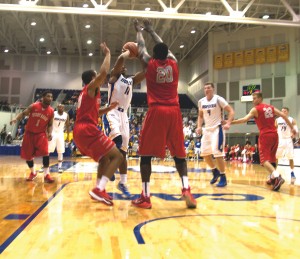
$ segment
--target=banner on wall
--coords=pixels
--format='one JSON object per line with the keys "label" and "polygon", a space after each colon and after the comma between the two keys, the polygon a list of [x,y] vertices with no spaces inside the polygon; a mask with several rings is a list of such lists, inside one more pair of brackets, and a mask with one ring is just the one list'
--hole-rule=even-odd
{"label": "banner on wall", "polygon": [[239,67],[244,66],[244,52],[242,51],[236,51],[238,52],[234,52],[234,66]]}
{"label": "banner on wall", "polygon": [[289,45],[287,44],[281,44],[277,46],[278,57],[278,61],[284,62],[282,61],[288,61],[289,59]]}
{"label": "banner on wall", "polygon": [[269,63],[273,63],[277,62],[277,50],[276,46],[270,46],[266,48],[266,61]]}
{"label": "banner on wall", "polygon": [[266,61],[265,48],[258,48],[256,49],[255,50],[255,60],[256,64],[264,64]]}
{"label": "banner on wall", "polygon": [[231,52],[227,52],[229,53],[224,53],[224,68],[232,68],[233,66],[233,53]]}
{"label": "banner on wall", "polygon": [[252,50],[246,50],[244,51],[245,65],[253,65],[255,63],[254,60],[254,49],[250,49]]}
{"label": "banner on wall", "polygon": [[215,69],[219,69],[223,68],[223,54],[216,54],[214,57],[214,67]]}

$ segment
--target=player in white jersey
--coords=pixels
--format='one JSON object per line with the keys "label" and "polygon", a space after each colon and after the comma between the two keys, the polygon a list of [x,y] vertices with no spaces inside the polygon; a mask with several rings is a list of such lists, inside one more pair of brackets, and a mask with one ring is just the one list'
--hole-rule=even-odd
{"label": "player in white jersey", "polygon": [[124,65],[124,60],[129,57],[129,51],[123,50],[123,52],[118,58],[116,62],[114,67],[111,72],[108,87],[108,103],[110,104],[113,102],[118,102],[118,106],[107,113],[103,117],[103,121],[105,130],[105,134],[111,138],[116,144],[120,151],[123,155],[124,159],[119,168],[120,176],[120,181],[117,187],[127,198],[132,197],[127,187],[127,162],[126,157],[128,149],[130,133],[129,130],[128,109],[130,105],[132,97],[132,88],[139,83],[144,79],[144,72],[139,72],[131,77],[125,77],[126,69]]}
{"label": "player in white jersey", "polygon": [[[233,119],[234,115],[234,111],[228,103],[223,97],[214,94],[214,83],[206,83],[204,86],[205,97],[199,100],[198,105],[199,110],[198,115],[198,122],[197,126],[196,133],[200,135],[202,134],[201,145],[201,155],[204,159],[207,164],[212,168],[213,177],[210,183],[214,184],[220,176],[220,182],[215,186],[219,187],[223,187],[227,185],[227,182],[225,172],[225,163],[223,157],[223,150],[225,143],[225,134],[224,130],[228,130]],[[223,110],[228,111],[228,119],[225,121],[223,121]],[[216,165],[213,159],[212,154],[215,158],[216,162]],[[204,122],[205,124],[205,128],[202,128]]]}
{"label": "player in white jersey", "polygon": [[54,152],[56,147],[56,149],[58,154],[58,172],[61,173],[63,172],[62,164],[63,158],[63,154],[65,151],[65,147],[64,132],[66,129],[67,135],[66,142],[69,142],[69,116],[64,110],[64,105],[62,104],[58,104],[57,109],[54,113],[53,126],[52,139],[49,143],[48,150],[49,148],[49,153],[50,153]]}
{"label": "player in white jersey", "polygon": [[[294,153],[294,146],[292,138],[298,136],[293,136],[293,132],[292,134],[291,129],[287,124],[286,122],[282,117],[278,117],[275,122],[277,129],[279,140],[279,142],[276,154],[277,165],[278,163],[278,159],[282,158],[286,158],[289,159],[289,163],[291,171],[291,182],[293,185],[296,180],[296,178],[294,172],[293,173],[294,167],[294,159],[293,161]],[[287,107],[283,107],[281,111],[286,115],[296,131],[296,134],[298,134],[298,128],[296,122],[292,117],[288,116],[289,114],[289,110]]]}

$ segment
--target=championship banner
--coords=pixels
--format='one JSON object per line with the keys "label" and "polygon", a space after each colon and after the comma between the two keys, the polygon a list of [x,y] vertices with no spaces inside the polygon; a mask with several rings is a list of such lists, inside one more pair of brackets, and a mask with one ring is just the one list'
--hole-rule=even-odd
{"label": "championship banner", "polygon": [[223,68],[223,54],[217,54],[215,55],[214,56],[214,67],[215,69],[219,69]]}
{"label": "championship banner", "polygon": [[234,52],[234,65],[235,67],[239,67],[244,66],[244,52],[242,51],[236,51],[238,52]]}
{"label": "championship banner", "polygon": [[265,48],[258,48],[256,49],[255,50],[255,58],[256,64],[262,64],[266,62]]}
{"label": "championship banner", "polygon": [[281,44],[277,46],[278,57],[278,61],[282,62],[283,61],[288,61],[289,59],[289,44]]}
{"label": "championship banner", "polygon": [[277,62],[277,47],[275,46],[270,46],[266,48],[266,61],[269,63],[273,63]]}
{"label": "championship banner", "polygon": [[254,49],[250,49],[252,50],[245,50],[244,53],[244,61],[245,65],[253,65],[255,63],[254,60],[255,62],[254,57]]}
{"label": "championship banner", "polygon": [[233,53],[231,52],[229,53],[224,53],[224,68],[229,68],[233,67]]}

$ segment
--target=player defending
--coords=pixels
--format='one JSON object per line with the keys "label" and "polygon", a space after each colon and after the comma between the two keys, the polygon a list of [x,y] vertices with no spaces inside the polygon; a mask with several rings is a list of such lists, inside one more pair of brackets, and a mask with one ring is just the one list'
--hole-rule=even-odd
{"label": "player defending", "polygon": [[63,154],[65,151],[64,130],[66,129],[67,134],[66,141],[67,142],[69,142],[69,116],[64,110],[64,105],[62,104],[58,104],[57,109],[54,113],[53,126],[52,139],[49,143],[49,153],[50,153],[54,152],[55,148],[56,148],[58,155],[58,172],[61,173],[63,172],[62,164],[63,158]]}
{"label": "player defending", "polygon": [[120,176],[120,181],[116,187],[128,198],[132,197],[127,187],[127,161],[126,157],[129,143],[130,132],[129,131],[128,109],[130,105],[132,97],[132,88],[143,80],[145,77],[143,70],[132,77],[125,77],[126,68],[124,65],[124,60],[129,58],[130,52],[127,50],[122,50],[123,52],[118,58],[111,72],[108,87],[108,103],[110,104],[113,102],[118,102],[118,106],[111,110],[103,116],[103,119],[105,130],[106,135],[110,137],[115,143],[117,147],[122,154],[124,158],[119,168]]}
{"label": "player defending", "polygon": [[113,205],[112,197],[106,193],[105,186],[106,188],[107,183],[119,166],[122,161],[123,157],[122,155],[116,147],[115,143],[111,140],[101,131],[97,127],[98,123],[99,109],[101,100],[100,95],[100,87],[105,80],[110,66],[110,57],[111,59],[110,50],[103,42],[100,46],[105,56],[104,60],[100,68],[99,74],[92,70],[89,70],[82,73],[82,79],[84,87],[78,99],[77,114],[74,129],[74,140],[78,148],[83,155],[90,156],[94,161],[98,162],[97,179],[96,187],[89,192],[91,198],[99,201],[109,206]]}
{"label": "player defending", "polygon": [[252,94],[254,107],[250,111],[245,117],[233,121],[232,124],[239,124],[247,122],[249,119],[254,118],[256,123],[259,130],[259,151],[260,161],[261,165],[265,167],[267,171],[271,174],[271,178],[267,183],[273,186],[271,190],[279,191],[280,187],[285,181],[276,169],[276,153],[278,145],[278,137],[277,130],[275,124],[275,116],[281,116],[290,128],[293,134],[297,133],[296,132],[288,118],[285,114],[274,107],[274,106],[263,103],[263,96],[261,92],[256,92]]}
{"label": "player defending", "polygon": [[17,115],[16,118],[11,121],[10,124],[14,124],[17,121],[21,121],[26,116],[28,116],[28,120],[26,126],[23,140],[21,148],[21,158],[25,159],[28,166],[31,172],[29,176],[26,180],[29,181],[33,181],[37,176],[34,164],[34,158],[36,157],[43,156],[43,160],[44,182],[53,183],[54,181],[49,173],[49,163],[48,140],[50,141],[52,138],[52,130],[54,111],[50,105],[53,99],[52,92],[50,91],[45,91],[42,95],[41,101],[36,102],[32,104],[22,112]]}
{"label": "player defending", "polygon": [[294,153],[294,146],[293,142],[292,137],[297,137],[298,135],[298,128],[295,119],[289,116],[289,108],[285,107],[283,107],[281,111],[288,117],[288,119],[292,124],[296,132],[296,136],[293,136],[293,135],[290,128],[282,117],[278,117],[275,122],[279,139],[279,142],[276,154],[276,164],[278,164],[278,159],[282,158],[286,157],[285,158],[289,159],[289,163],[291,172],[291,184],[295,184],[296,178],[294,172],[293,173],[294,167],[294,159],[293,161]]}
{"label": "player defending", "polygon": [[166,146],[168,147],[173,158],[182,181],[182,199],[184,199],[188,208],[196,208],[197,203],[190,191],[190,188],[188,183],[186,155],[184,147],[184,140],[182,120],[182,115],[180,110],[178,92],[178,77],[179,75],[177,61],[175,57],[161,39],[154,31],[151,24],[148,20],[144,20],[144,30],[148,32],[156,43],[153,49],[153,58],[148,54],[142,32],[142,27],[136,19],[134,23],[137,34],[137,39],[139,50],[139,56],[143,64],[146,78],[147,90],[147,100],[149,109],[144,120],[140,138],[139,152],[141,156],[140,164],[140,168],[142,180],[142,191],[141,196],[137,199],[132,201],[132,205],[141,208],[150,209],[152,206],[150,199],[150,190],[151,160],[152,156],[157,157],[164,158],[166,153]]}

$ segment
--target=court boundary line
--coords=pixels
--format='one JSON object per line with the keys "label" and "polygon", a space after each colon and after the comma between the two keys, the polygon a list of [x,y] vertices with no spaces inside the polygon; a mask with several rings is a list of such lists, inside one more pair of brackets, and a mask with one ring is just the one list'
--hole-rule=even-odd
{"label": "court boundary line", "polygon": [[21,226],[4,241],[0,246],[0,254],[2,254],[7,247],[16,239],[19,235],[41,212],[57,195],[65,186],[69,184],[70,183],[65,183],[57,190],[53,193],[51,197],[40,206],[34,213],[29,216]]}
{"label": "court boundary line", "polygon": [[248,215],[236,214],[238,215],[228,214],[197,214],[195,215],[181,215],[165,217],[152,219],[152,220],[145,221],[139,224],[134,227],[133,232],[138,244],[141,245],[146,244],[146,243],[140,231],[142,227],[146,225],[155,221],[169,219],[175,218],[194,217],[213,216],[218,216],[218,217],[222,216],[231,217],[250,217],[259,218],[274,219],[287,220],[292,221],[296,221],[300,222],[300,219],[296,219],[282,218],[280,217],[278,218],[274,216],[264,216]]}

